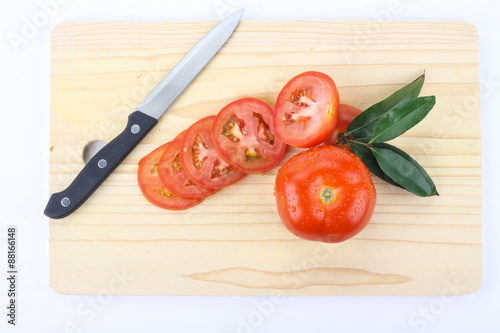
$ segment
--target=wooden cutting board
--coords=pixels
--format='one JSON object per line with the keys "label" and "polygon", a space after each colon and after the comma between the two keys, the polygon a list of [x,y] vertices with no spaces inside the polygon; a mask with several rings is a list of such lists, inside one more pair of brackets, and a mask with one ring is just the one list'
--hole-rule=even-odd
{"label": "wooden cutting board", "polygon": [[[56,292],[74,294],[215,295],[440,295],[474,293],[481,284],[481,176],[478,35],[474,25],[461,22],[309,22],[243,21],[228,42],[161,119],[158,125],[79,210],[64,220],[50,220],[50,284]],[[200,118],[217,113],[227,103],[242,97],[257,97],[273,106],[279,90],[293,76],[309,69],[328,73],[337,83],[342,101],[364,109],[413,80],[425,70],[426,81],[421,95],[436,95],[437,104],[426,119],[393,143],[409,153],[424,166],[436,183],[440,197],[420,198],[374,179],[379,197],[373,219],[359,235],[341,244],[325,244],[298,239],[282,226],[276,211],[273,189],[277,168],[265,174],[250,175],[237,184],[223,190],[194,208],[181,212],[163,210],[152,205],[143,198],[136,182],[137,163],[142,157]],[[216,22],[112,23],[67,23],[56,26],[52,36],[51,73],[50,192],[66,188],[83,166],[82,149],[92,140],[110,141],[124,128],[128,115],[145,96]],[[285,161],[300,150],[288,149]]]}

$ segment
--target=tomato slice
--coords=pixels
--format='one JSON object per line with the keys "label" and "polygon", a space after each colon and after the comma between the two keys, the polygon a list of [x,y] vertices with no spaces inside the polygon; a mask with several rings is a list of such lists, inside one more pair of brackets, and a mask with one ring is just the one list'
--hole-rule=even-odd
{"label": "tomato slice", "polygon": [[180,159],[180,151],[183,139],[186,131],[183,131],[172,141],[161,156],[158,165],[158,172],[161,182],[176,195],[189,198],[204,198],[218,191],[216,189],[210,189],[199,186],[192,181],[185,172]]}
{"label": "tomato slice", "polygon": [[161,181],[158,174],[158,163],[162,154],[163,154],[169,143],[167,143],[154,150],[140,160],[137,175],[138,183],[141,191],[147,200],[153,204],[159,207],[172,210],[182,210],[194,206],[204,200],[201,198],[183,198],[172,193]]}
{"label": "tomato slice", "polygon": [[316,146],[325,140],[334,130],[337,122],[339,105],[339,94],[336,86],[333,80],[327,75],[323,73],[310,71],[300,74],[290,80],[283,88],[279,94],[275,105],[274,122],[276,136],[282,141],[290,145],[303,148]]}
{"label": "tomato slice", "polygon": [[280,162],[284,155],[286,150],[286,145],[274,135],[273,122],[273,110],[266,103],[254,98],[245,98],[233,102],[224,107],[217,115],[212,128],[212,138],[216,148],[220,155],[231,165],[235,168],[245,173],[255,173],[267,171],[274,167]]}
{"label": "tomato slice", "polygon": [[231,185],[243,178],[245,174],[237,170],[230,165],[220,156],[215,147],[211,137],[211,130],[216,116],[209,116],[198,121],[189,127],[183,139],[181,149],[181,162],[184,169],[190,179],[200,186],[215,189],[219,189],[223,187]]}

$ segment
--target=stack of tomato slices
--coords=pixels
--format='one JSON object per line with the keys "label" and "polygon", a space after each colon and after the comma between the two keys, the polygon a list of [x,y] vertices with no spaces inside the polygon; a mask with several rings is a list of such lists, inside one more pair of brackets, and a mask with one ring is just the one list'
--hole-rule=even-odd
{"label": "stack of tomato slices", "polygon": [[277,138],[274,132],[273,111],[266,103],[254,98],[245,98],[233,102],[224,107],[216,116],[211,116],[201,119],[182,132],[173,140],[152,151],[139,162],[138,173],[139,186],[145,198],[158,207],[175,210],[187,209],[194,206],[221,189],[237,182],[247,174],[266,172],[275,167],[283,159],[287,145]]}

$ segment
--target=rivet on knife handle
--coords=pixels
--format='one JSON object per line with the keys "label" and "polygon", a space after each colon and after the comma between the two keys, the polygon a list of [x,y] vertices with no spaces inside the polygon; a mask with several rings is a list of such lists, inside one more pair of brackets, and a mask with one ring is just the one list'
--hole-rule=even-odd
{"label": "rivet on knife handle", "polygon": [[149,116],[139,111],[135,111],[129,115],[127,126],[117,137],[105,146],[89,161],[67,189],[61,192],[52,194],[50,198],[44,213],[48,217],[56,219],[66,217],[77,209],[101,184],[116,168],[157,123],[157,119]]}

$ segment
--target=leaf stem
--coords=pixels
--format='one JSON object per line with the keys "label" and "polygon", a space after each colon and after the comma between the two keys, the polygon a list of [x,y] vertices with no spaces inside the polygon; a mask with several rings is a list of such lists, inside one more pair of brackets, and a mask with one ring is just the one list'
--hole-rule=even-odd
{"label": "leaf stem", "polygon": [[371,145],[372,144],[361,142],[362,141],[358,141],[354,139],[349,139],[345,138],[346,142],[353,142],[357,144],[359,144],[365,146],[369,148]]}

